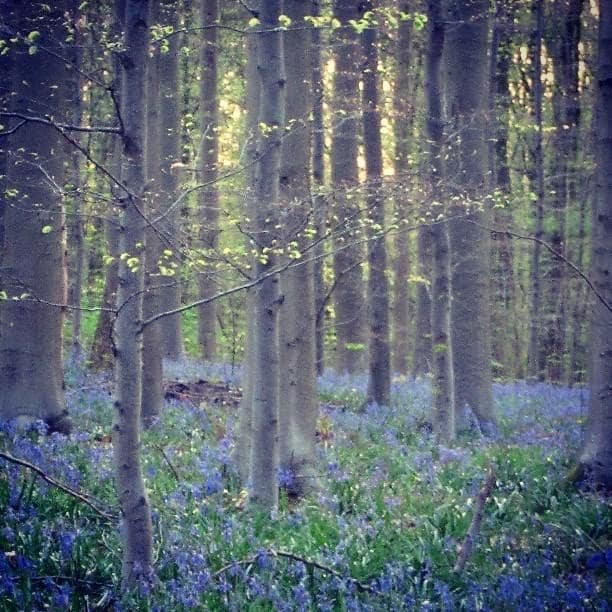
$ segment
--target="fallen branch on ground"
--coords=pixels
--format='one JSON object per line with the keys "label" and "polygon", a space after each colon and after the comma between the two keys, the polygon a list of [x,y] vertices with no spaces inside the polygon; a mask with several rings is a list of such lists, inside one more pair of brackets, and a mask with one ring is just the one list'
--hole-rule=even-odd
{"label": "fallen branch on ground", "polygon": [[264,554],[273,557],[280,557],[303,563],[308,566],[322,571],[340,579],[345,580],[354,585],[360,591],[375,594],[381,594],[377,589],[350,576],[347,576],[336,570],[317,561],[305,558],[292,552],[277,550],[271,548],[251,558],[232,562],[224,566],[215,572],[212,576],[214,580],[219,577],[224,573],[237,566],[250,566],[255,564]]}
{"label": "fallen branch on ground", "polygon": [[461,573],[464,569],[467,561],[473,549],[479,534],[484,513],[485,506],[495,484],[495,473],[492,467],[489,467],[487,477],[484,484],[479,492],[474,505],[474,513],[467,533],[465,537],[453,570],[456,573]]}
{"label": "fallen branch on ground", "polygon": [[0,451],[0,458],[4,459],[7,461],[25,468],[33,472],[42,478],[45,482],[69,495],[93,509],[98,515],[111,522],[116,521],[118,517],[112,514],[98,505],[98,502],[94,501],[92,496],[87,493],[78,491],[50,476],[40,468],[24,460],[15,457],[3,451]]}

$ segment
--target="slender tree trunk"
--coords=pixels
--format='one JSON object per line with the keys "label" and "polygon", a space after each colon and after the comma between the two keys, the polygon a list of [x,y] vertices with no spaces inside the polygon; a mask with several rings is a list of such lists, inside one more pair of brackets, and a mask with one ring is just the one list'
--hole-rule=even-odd
{"label": "slender tree trunk", "polygon": [[357,241],[361,236],[359,198],[354,191],[360,181],[357,164],[359,125],[359,47],[355,31],[349,20],[359,20],[359,4],[350,0],[334,0],[334,14],[343,26],[337,30],[337,40],[335,50],[335,62],[332,128],[331,176],[334,190],[334,225],[341,235],[334,240],[335,253],[333,262],[335,282],[334,298],[336,341],[336,369],[342,373],[358,373],[364,366],[365,341],[364,308],[365,293],[361,265],[364,259],[364,251]]}
{"label": "slender tree trunk", "polygon": [[[513,213],[510,209],[511,183],[508,154],[509,114],[511,98],[509,90],[509,72],[511,60],[513,36],[512,27],[514,12],[513,7],[501,2],[497,4],[491,44],[490,80],[491,88],[489,100],[490,118],[489,158],[490,162],[490,190],[493,194],[495,203],[493,214],[495,227],[505,229],[511,226]],[[514,276],[514,252],[512,240],[506,234],[498,233],[493,236],[492,255],[493,274],[492,279],[492,325],[498,332],[492,336],[493,356],[499,373],[508,376],[516,376],[518,365],[512,341],[518,333],[515,291],[516,280]]]}
{"label": "slender tree trunk", "polygon": [[[365,159],[366,164],[368,224],[370,242],[368,250],[369,273],[368,280],[369,365],[368,400],[382,406],[390,406],[391,371],[389,333],[389,288],[386,274],[387,260],[384,234],[385,226],[385,203],[382,191],[382,179],[383,171],[378,84],[378,73],[377,30],[373,27],[366,27],[362,34],[362,42],[364,58],[362,73],[363,77],[362,110]],[[362,3],[363,12],[372,11],[374,7],[373,1]]]}
{"label": "slender tree trunk", "polygon": [[[432,260],[432,294],[431,327],[433,339],[433,356],[432,361],[434,412],[434,429],[439,440],[447,443],[455,439],[455,406],[454,402],[452,350],[450,328],[450,260],[448,230],[448,221],[442,220],[433,224],[431,230],[433,255]],[[427,110],[426,129],[429,146],[429,161],[432,202],[432,211],[434,219],[444,218],[447,213],[443,200],[441,184],[443,177],[443,127],[441,69],[445,33],[440,0],[428,0],[428,40],[425,64],[425,99]]]}
{"label": "slender tree trunk", "polygon": [[490,246],[487,226],[489,217],[484,194],[486,170],[485,116],[487,92],[488,3],[484,0],[465,3],[459,0],[450,0],[448,17],[454,26],[447,30],[445,41],[445,60],[449,134],[449,152],[446,178],[455,186],[453,195],[459,198],[453,214],[458,215],[449,222],[449,233],[452,258],[452,289],[451,322],[456,407],[461,416],[468,406],[483,425],[494,423],[492,391],[489,281],[490,277]]}
{"label": "slender tree trunk", "polygon": [[[9,137],[6,179],[2,190],[7,198],[4,216],[4,243],[2,281],[0,288],[10,299],[0,300],[2,326],[0,339],[0,419],[23,417],[46,420],[52,430],[70,431],[70,420],[64,411],[62,345],[63,307],[57,306],[66,303],[65,222],[61,190],[64,180],[63,140],[55,129],[28,122]],[[10,46],[13,73],[11,109],[29,114],[49,116],[63,122],[68,74],[66,64],[60,58],[63,54],[62,44],[65,40],[64,17],[67,6],[63,1],[47,7],[34,3],[5,1],[0,8],[6,25],[24,37]],[[39,32],[38,46],[27,37],[34,30]]]}
{"label": "slender tree trunk", "polygon": [[[202,132],[200,148],[200,159],[202,183],[208,186],[199,191],[202,247],[213,256],[218,244],[219,192],[215,182],[218,174],[218,117],[217,64],[218,28],[209,26],[217,23],[219,16],[219,0],[201,0],[200,26],[205,28],[202,33],[202,43],[200,59],[201,68],[200,95],[200,123]],[[198,322],[198,337],[202,358],[207,361],[214,361],[217,352],[216,333],[217,305],[215,301],[200,307]],[[210,264],[199,276],[199,291],[201,300],[213,294],[217,287],[212,266],[214,257],[210,257]]]}
{"label": "slender tree trunk", "polygon": [[[274,248],[278,243],[276,226],[279,218],[279,188],[281,137],[284,128],[283,113],[283,97],[284,83],[281,34],[278,25],[281,8],[279,0],[265,0],[259,7],[260,23],[257,34],[257,52],[260,87],[258,159],[255,184],[257,211],[255,218],[259,251],[254,270],[258,277],[270,272],[276,262]],[[252,439],[250,473],[251,490],[250,495],[252,503],[266,510],[274,509],[278,503],[277,475],[279,462],[278,433],[279,395],[278,311],[282,302],[279,290],[279,279],[277,275],[271,275],[256,286],[254,293],[252,385]]]}
{"label": "slender tree trunk", "polygon": [[289,493],[301,495],[312,490],[315,486],[316,426],[318,411],[316,376],[314,265],[307,250],[311,242],[308,231],[313,212],[310,191],[310,118],[312,111],[311,64],[309,56],[312,40],[310,29],[304,27],[305,17],[312,14],[312,2],[303,0],[284,0],[283,12],[291,19],[291,24],[283,34],[283,51],[286,79],[286,123],[289,128],[282,142],[280,181],[284,213],[285,257],[294,258],[299,265],[287,269],[281,276],[281,290],[283,297],[283,306],[280,312],[280,395],[283,399],[279,414],[280,456],[280,468],[291,469],[295,477],[295,485],[289,488]]}
{"label": "slender tree trunk", "polygon": [[[179,62],[180,36],[174,35],[168,39],[168,51],[160,55],[160,139],[162,155],[161,177],[160,186],[163,202],[162,210],[165,214],[164,222],[160,224],[168,249],[172,254],[164,258],[165,266],[173,268],[175,272],[171,282],[160,290],[160,303],[163,310],[168,311],[179,307],[181,303],[180,264],[179,252],[181,247],[179,236],[180,209],[173,205],[178,196],[178,178],[180,173],[181,159],[180,143]],[[184,357],[181,316],[177,314],[160,319],[162,345],[165,357],[175,360]],[[160,0],[160,20],[163,25],[174,30],[178,29],[178,11],[177,0]]]}
{"label": "slender tree trunk", "polygon": [[422,223],[417,230],[417,254],[416,269],[418,280],[416,287],[416,298],[414,327],[415,331],[412,370],[412,377],[422,377],[431,371],[432,358],[431,311],[432,239],[430,226]]}
{"label": "slender tree trunk", "polygon": [[[320,28],[312,28],[312,88],[314,96],[313,105],[312,138],[312,171],[314,187],[314,195],[313,200],[316,237],[320,242],[313,252],[316,259],[314,263],[314,283],[316,318],[316,355],[317,375],[323,375],[325,368],[325,320],[326,292],[324,276],[324,258],[326,243],[321,239],[324,235],[327,216],[326,212],[327,203],[322,193],[325,183],[325,155],[324,94],[321,51],[322,45]],[[312,14],[315,18],[321,14],[321,0],[312,0]]]}
{"label": "slender tree trunk", "polygon": [[[110,189],[113,201],[113,209],[109,219],[105,223],[105,233],[109,259],[106,269],[101,311],[99,315],[89,356],[90,367],[95,370],[104,370],[113,367],[114,349],[112,339],[114,316],[112,310],[115,306],[118,284],[119,262],[119,223],[117,219],[118,211],[115,205],[122,196],[117,185],[111,184]],[[112,31],[112,37],[114,42],[121,44],[123,33],[125,14],[125,0],[114,0]],[[122,142],[118,137],[113,140],[110,168],[113,175],[117,178],[121,177]],[[114,79],[113,87],[116,98],[120,101],[121,89],[121,67],[119,59],[116,55],[113,63]]]}
{"label": "slender tree trunk", "polygon": [[144,257],[143,246],[145,238],[143,215],[145,211],[145,162],[143,153],[146,117],[146,85],[145,70],[148,52],[149,0],[126,0],[124,51],[122,65],[121,112],[125,131],[123,137],[124,150],[122,179],[128,191],[122,201],[120,252],[128,255],[120,259],[117,298],[118,313],[115,323],[116,364],[115,369],[115,415],[112,434],[116,469],[116,484],[122,515],[122,576],[124,588],[135,586],[142,579],[150,579],[153,569],[153,557],[151,511],[145,489],[140,460],[140,431],[142,376],[142,294],[144,286]]}
{"label": "slender tree trunk", "polygon": [[[534,84],[534,110],[536,127],[534,159],[535,167],[536,196],[535,209],[535,237],[543,240],[544,224],[544,165],[542,143],[543,133],[542,105],[543,101],[542,80],[542,67],[541,63],[543,28],[543,0],[534,0],[536,18],[533,80]],[[533,380],[541,379],[543,375],[540,348],[541,312],[541,244],[536,241],[533,246],[531,266],[531,306],[529,349],[528,356],[528,376]]]}
{"label": "slender tree trunk", "polygon": [[592,220],[591,277],[598,292],[607,300],[607,309],[600,300],[594,300],[591,316],[590,345],[591,357],[589,377],[590,394],[588,422],[585,442],[580,459],[580,464],[587,476],[591,477],[596,484],[612,491],[612,313],[609,308],[612,303],[612,8],[608,2],[600,2],[600,12],[596,114],[597,136],[597,193]]}
{"label": "slender tree trunk", "polygon": [[[146,166],[148,217],[152,218],[160,212],[159,205],[162,196],[160,192],[161,174],[161,155],[159,127],[159,110],[160,106],[159,85],[160,81],[159,74],[160,50],[156,45],[149,58],[147,69],[145,162]],[[142,424],[146,427],[153,425],[162,412],[164,400],[163,387],[163,350],[160,321],[156,321],[145,328],[143,334],[142,407],[141,412]],[[143,298],[143,315],[146,319],[162,311],[161,295],[159,287],[173,278],[160,275],[160,261],[164,250],[158,227],[147,226],[145,230],[145,292]],[[159,0],[150,0],[150,24],[159,23]]]}
{"label": "slender tree trunk", "polygon": [[[402,231],[402,224],[408,220],[409,196],[408,178],[410,142],[414,113],[415,100],[411,85],[410,75],[412,56],[411,36],[412,24],[409,20],[400,20],[398,27],[396,53],[396,71],[395,86],[393,98],[394,112],[395,155],[394,160],[395,177],[401,186],[395,198],[395,215],[399,228],[394,243],[393,281],[392,322],[392,369],[396,374],[405,375],[409,374],[410,328],[410,294],[408,280],[410,273],[410,248],[409,233]],[[400,5],[401,12],[409,14],[411,1],[403,0]]]}
{"label": "slender tree trunk", "polygon": [[[256,356],[254,351],[255,341],[254,332],[255,302],[255,288],[250,288],[247,293],[245,307],[247,328],[246,332],[242,380],[242,393],[238,429],[238,441],[235,452],[235,462],[238,467],[243,486],[247,486],[250,472],[250,460],[252,444],[253,396],[254,393],[253,376]],[[246,87],[247,133],[246,154],[248,166],[248,179],[245,215],[252,223],[256,216],[257,204],[255,193],[255,180],[258,151],[257,142],[257,133],[259,121],[259,107],[261,98],[259,77],[257,69],[257,35],[251,31],[247,36],[247,70]],[[249,239],[246,246],[248,252],[256,247],[255,240]],[[255,236],[256,227],[251,224],[249,234]]]}
{"label": "slender tree trunk", "polygon": [[[551,7],[552,15],[547,16],[546,22],[551,24],[546,33],[546,45],[551,57],[555,80],[552,102],[555,128],[552,139],[553,150],[557,152],[551,169],[550,216],[545,226],[552,228],[546,239],[558,253],[567,254],[566,233],[566,217],[576,195],[578,136],[580,117],[579,88],[579,48],[583,0],[571,0],[567,2],[552,2]],[[546,375],[549,380],[559,382],[566,379],[567,359],[567,323],[569,292],[566,265],[559,257],[552,257],[549,262],[546,276],[547,310],[543,347]]]}

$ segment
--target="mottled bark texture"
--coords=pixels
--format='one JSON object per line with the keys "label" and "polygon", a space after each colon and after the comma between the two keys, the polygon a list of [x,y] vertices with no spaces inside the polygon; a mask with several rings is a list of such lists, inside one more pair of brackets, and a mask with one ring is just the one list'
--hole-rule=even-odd
{"label": "mottled bark texture", "polygon": [[[2,325],[0,334],[0,419],[23,417],[46,420],[51,429],[68,432],[71,423],[64,410],[62,346],[62,330],[64,311],[61,305],[66,303],[65,224],[61,187],[64,183],[64,157],[63,139],[53,127],[28,123],[9,136],[6,179],[2,182],[5,200],[1,287],[9,299],[0,301]],[[0,6],[3,24],[18,40],[10,44],[13,92],[10,109],[31,115],[43,115],[60,122],[65,120],[65,99],[68,76],[66,64],[59,58],[66,56],[64,18],[66,3],[59,2],[50,7],[35,3],[3,1]],[[40,33],[37,46],[26,37],[34,30]]]}
{"label": "mottled bark texture", "polygon": [[315,311],[313,264],[311,259],[309,231],[313,212],[310,190],[310,119],[312,111],[311,63],[309,56],[312,44],[311,29],[306,27],[304,17],[312,14],[312,2],[303,0],[284,0],[283,11],[291,20],[291,25],[283,34],[283,52],[286,78],[285,95],[286,113],[285,120],[288,130],[283,137],[280,174],[280,191],[283,213],[283,242],[286,260],[294,260],[296,265],[290,267],[281,274],[282,307],[280,311],[280,394],[279,419],[280,467],[293,473],[287,487],[289,495],[305,495],[316,486],[316,425],[318,414],[316,382]]}
{"label": "mottled bark texture", "polygon": [[[160,106],[159,81],[160,45],[155,45],[150,49],[146,80],[146,123],[145,146],[145,166],[147,186],[147,208],[149,220],[153,218],[159,213],[161,172],[161,154],[159,128],[159,110]],[[155,423],[161,413],[164,401],[163,388],[163,350],[160,322],[156,321],[148,325],[143,332],[143,358],[142,381],[141,418],[144,427],[149,427]],[[145,232],[145,292],[143,298],[143,316],[146,320],[162,310],[159,288],[167,278],[160,275],[160,261],[164,249],[158,226],[147,225]],[[159,0],[150,0],[150,24],[157,24],[159,19]]]}
{"label": "mottled bark texture", "polygon": [[[258,254],[255,264],[256,275],[260,277],[270,272],[276,263],[274,249],[278,242],[276,226],[279,218],[279,187],[281,136],[283,132],[284,80],[282,54],[282,38],[277,26],[282,4],[277,0],[266,0],[261,3],[259,12],[260,22],[256,36],[257,44],[257,66],[260,82],[258,157],[255,180],[256,213],[254,217]],[[278,275],[270,275],[257,285],[253,294],[253,316],[249,323],[253,325],[252,374],[252,437],[250,471],[250,500],[256,506],[268,511],[278,506],[278,492],[277,475],[279,463],[278,433],[279,397],[278,311],[281,306]]]}
{"label": "mottled bark texture", "polygon": [[[389,288],[386,274],[387,260],[385,237],[385,202],[382,190],[383,163],[382,158],[381,123],[378,86],[378,33],[376,28],[368,26],[363,30],[362,37],[363,54],[362,75],[363,82],[362,97],[362,116],[367,185],[367,196],[368,258],[369,269],[367,293],[368,301],[368,321],[369,331],[368,340],[369,352],[368,385],[367,400],[382,406],[389,406],[390,402],[391,370],[389,332]],[[372,11],[374,7],[373,2],[365,2],[361,4],[363,12]]]}
{"label": "mottled bark texture", "polygon": [[[414,119],[414,110],[415,104],[411,62],[412,58],[411,34],[413,26],[410,20],[404,19],[398,23],[396,50],[396,72],[393,96],[395,149],[394,150],[394,167],[395,177],[399,187],[394,199],[394,211],[399,230],[394,236],[393,279],[393,292],[391,312],[392,340],[392,372],[406,376],[409,372],[410,332],[410,286],[408,281],[410,274],[410,242],[408,232],[402,230],[402,226],[408,222],[410,188],[408,174],[409,164],[410,141]],[[400,4],[400,10],[406,14],[410,12],[410,1],[404,0]]]}
{"label": "mottled bark texture", "polygon": [[443,118],[442,105],[441,68],[444,40],[444,25],[442,17],[441,0],[428,0],[428,39],[425,63],[426,132],[429,145],[428,156],[429,175],[433,216],[436,221],[431,227],[432,247],[432,291],[431,308],[433,396],[434,408],[433,424],[436,435],[440,441],[447,443],[455,439],[455,404],[454,400],[452,350],[450,327],[450,259],[447,214],[442,187],[443,173]]}
{"label": "mottled bark texture", "polygon": [[599,44],[597,72],[596,130],[597,136],[597,175],[596,198],[592,216],[591,279],[599,293],[608,303],[607,309],[600,300],[594,299],[591,314],[590,346],[591,354],[589,413],[585,442],[580,459],[580,464],[588,477],[593,479],[596,484],[612,491],[612,313],[609,306],[612,302],[612,7],[609,2],[600,2]]}
{"label": "mottled bark texture", "polygon": [[143,480],[140,457],[140,430],[142,366],[142,294],[144,286],[144,246],[145,234],[143,215],[145,211],[145,161],[143,151],[146,120],[146,69],[149,38],[149,0],[127,0],[125,7],[125,20],[124,53],[122,61],[121,113],[124,127],[122,180],[127,190],[121,203],[120,259],[117,298],[118,312],[114,328],[116,353],[115,370],[115,407],[112,437],[116,472],[115,477],[122,518],[122,580],[124,588],[134,587],[141,579],[149,579],[153,571],[153,556],[151,512]]}
{"label": "mottled bark texture", "polygon": [[333,267],[334,271],[334,288],[333,297],[335,316],[336,346],[336,370],[341,373],[356,373],[362,370],[365,364],[366,341],[365,330],[365,290],[361,266],[365,258],[364,250],[359,241],[361,236],[359,197],[356,192],[359,181],[357,161],[360,120],[359,89],[359,68],[360,50],[355,29],[349,22],[360,18],[359,3],[352,0],[334,0],[334,16],[342,23],[336,34],[333,91],[331,178],[334,193],[332,226],[335,230]]}
{"label": "mottled bark texture", "polygon": [[[164,257],[164,266],[174,269],[174,275],[167,278],[164,287],[160,289],[160,304],[163,311],[171,311],[181,306],[180,257],[181,243],[179,238],[180,208],[173,204],[177,201],[181,160],[180,129],[181,124],[180,115],[179,54],[181,38],[178,34],[168,38],[168,51],[160,54],[160,89],[159,128],[162,159],[160,185],[161,199],[160,212],[164,212],[164,218],[157,228],[162,232],[167,249],[170,254]],[[162,318],[159,322],[164,357],[176,360],[184,356],[181,315],[176,314]],[[174,30],[178,29],[178,9],[177,0],[160,0],[160,22],[165,26]]]}
{"label": "mottled bark texture", "polygon": [[[200,84],[200,123],[202,132],[200,146],[201,183],[206,186],[199,191],[199,203],[201,228],[200,232],[201,246],[204,250],[206,266],[199,274],[199,295],[202,300],[214,294],[218,284],[215,278],[214,264],[219,232],[219,193],[216,181],[218,174],[218,106],[217,63],[218,29],[210,26],[217,23],[219,16],[219,0],[201,0],[200,24],[203,29],[200,56],[201,79]],[[217,355],[216,333],[217,303],[214,301],[199,307],[198,316],[198,340],[202,358],[206,361],[213,361]]]}
{"label": "mottled bark texture", "polygon": [[452,284],[451,325],[456,406],[459,416],[469,407],[483,426],[494,422],[492,391],[490,319],[490,267],[489,216],[484,193],[486,169],[485,108],[487,93],[488,2],[484,0],[463,1],[448,0],[446,19],[452,21],[453,27],[447,29],[445,39],[445,64],[448,137],[449,152],[445,178],[452,187],[451,194],[455,202],[452,220],[448,223],[452,260]]}

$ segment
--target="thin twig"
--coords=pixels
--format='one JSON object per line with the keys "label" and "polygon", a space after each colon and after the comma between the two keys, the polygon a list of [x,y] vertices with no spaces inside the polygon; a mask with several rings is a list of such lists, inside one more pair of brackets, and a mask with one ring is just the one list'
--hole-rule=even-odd
{"label": "thin twig", "polygon": [[7,461],[25,468],[40,476],[44,481],[80,501],[88,506],[105,519],[112,522],[118,518],[105,510],[99,507],[95,502],[91,501],[92,496],[87,493],[81,492],[74,489],[50,476],[40,468],[24,460],[15,457],[3,451],[0,451],[0,458],[4,459]]}
{"label": "thin twig", "polygon": [[476,541],[479,535],[485,507],[487,501],[490,496],[496,480],[495,473],[492,467],[489,467],[487,477],[484,484],[479,492],[474,505],[474,510],[473,517],[459,553],[456,563],[453,570],[456,573],[462,573],[473,549]]}
{"label": "thin twig", "polygon": [[161,446],[155,446],[155,448],[157,448],[169,467],[173,475],[177,482],[181,481],[180,477],[176,469]]}
{"label": "thin twig", "polygon": [[[265,551],[265,554],[274,557],[280,557],[304,563],[306,565],[322,571],[338,578],[349,582],[355,586],[359,591],[380,594],[377,589],[350,576],[345,575],[331,567],[314,560],[308,559],[297,554],[288,551],[276,550],[271,548]],[[252,566],[262,557],[261,553],[251,558],[235,561],[224,566],[215,572],[212,576],[213,579],[218,578],[224,573],[237,566]]]}

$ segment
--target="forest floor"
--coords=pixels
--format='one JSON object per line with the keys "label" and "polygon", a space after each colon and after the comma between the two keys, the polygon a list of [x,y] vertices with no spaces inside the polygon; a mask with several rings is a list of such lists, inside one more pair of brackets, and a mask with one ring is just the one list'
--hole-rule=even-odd
{"label": "forest floor", "polygon": [[[431,396],[428,381],[394,380],[391,407],[364,406],[366,378],[326,375],[319,380],[321,406],[318,428],[320,486],[317,494],[298,502],[283,493],[279,510],[272,518],[249,511],[232,460],[239,401],[239,369],[188,362],[167,367],[166,407],[158,425],[143,434],[143,465],[153,511],[157,581],[152,591],[119,595],[120,551],[110,434],[112,418],[111,384],[107,375],[96,376],[72,365],[67,372],[67,404],[76,425],[73,436],[46,435],[41,424],[19,433],[11,423],[0,424],[0,450],[38,467],[46,475],[88,495],[89,506],[20,464],[0,458],[0,610],[452,610],[611,610],[612,595],[612,501],[595,490],[576,490],[566,478],[582,438],[587,400],[584,389],[519,383],[495,384],[494,394],[500,426],[495,434],[483,435],[476,426],[451,447],[439,446],[433,441],[428,424]],[[473,517],[483,501],[482,518],[472,550],[457,567]]]}

